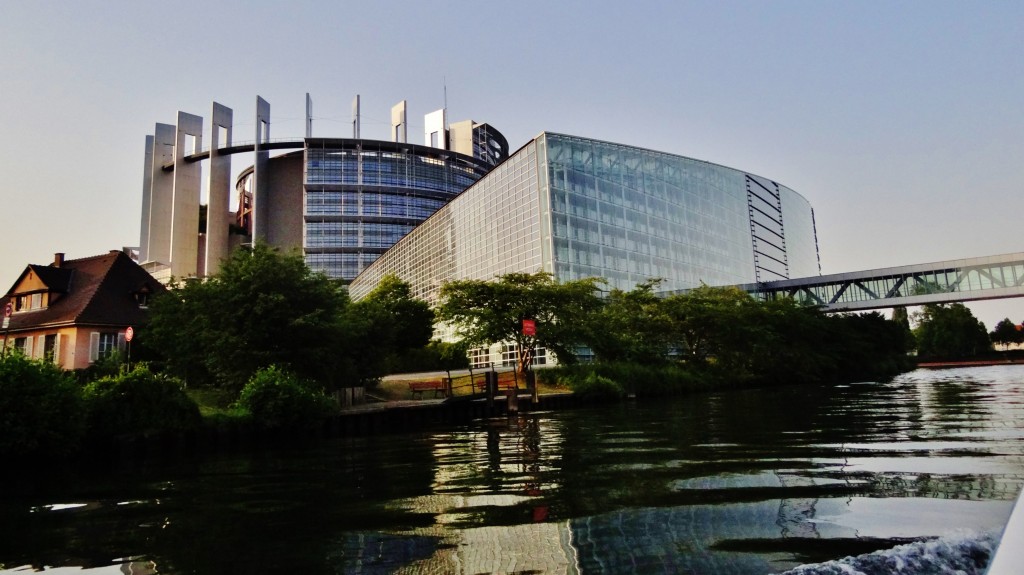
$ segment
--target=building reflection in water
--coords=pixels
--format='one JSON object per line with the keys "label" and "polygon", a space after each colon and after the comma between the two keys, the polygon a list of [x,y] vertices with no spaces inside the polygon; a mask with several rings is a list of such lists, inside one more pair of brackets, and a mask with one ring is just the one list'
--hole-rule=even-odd
{"label": "building reflection in water", "polygon": [[[432,436],[435,463],[432,493],[399,501],[400,509],[434,515],[434,526],[410,529],[404,536],[423,543],[388,573],[502,573],[671,572],[738,573],[779,571],[841,549],[888,548],[905,539],[945,535],[949,517],[957,517],[958,526],[983,532],[1001,529],[1023,481],[1019,459],[1000,455],[1021,452],[1021,410],[1000,412],[985,401],[986,385],[968,381],[920,383],[909,378],[862,392],[855,386],[840,386],[809,411],[787,410],[788,394],[750,394],[759,404],[746,419],[734,416],[740,394],[731,395],[728,406],[715,395],[692,399],[674,419],[645,422],[643,410],[611,412],[598,422],[569,414],[554,418],[536,414],[487,421],[481,428]],[[625,425],[616,416],[640,421]]]}

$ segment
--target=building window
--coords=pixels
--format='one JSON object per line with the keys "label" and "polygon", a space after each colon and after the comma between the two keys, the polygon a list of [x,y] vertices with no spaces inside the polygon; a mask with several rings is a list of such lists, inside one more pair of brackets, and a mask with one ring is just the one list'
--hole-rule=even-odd
{"label": "building window", "polygon": [[44,342],[44,358],[48,361],[53,362],[57,362],[58,358],[58,352],[57,347],[58,335],[56,334],[45,335]]}
{"label": "building window", "polygon": [[15,311],[26,311],[44,308],[43,307],[43,293],[35,293],[19,296],[15,299]]}
{"label": "building window", "polygon": [[116,332],[92,332],[90,335],[90,352],[89,357],[91,362],[93,362],[107,357],[120,347],[123,335]]}
{"label": "building window", "polygon": [[138,304],[141,309],[146,309],[148,306],[151,294],[151,291],[148,286],[143,286],[133,294]]}

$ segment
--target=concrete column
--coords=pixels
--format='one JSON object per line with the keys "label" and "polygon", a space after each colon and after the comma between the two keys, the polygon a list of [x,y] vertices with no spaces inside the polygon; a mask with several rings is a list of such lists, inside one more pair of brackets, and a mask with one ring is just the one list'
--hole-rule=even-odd
{"label": "concrete column", "polygon": [[269,143],[270,115],[270,104],[257,95],[256,112],[256,134],[252,197],[252,228],[253,242],[261,241],[265,242],[268,238],[268,228],[269,214],[265,208],[269,205],[269,176],[267,172],[269,167],[269,152],[264,146]]}
{"label": "concrete column", "polygon": [[354,139],[360,139],[360,97],[357,93],[352,103],[352,113],[353,135]]}
{"label": "concrete column", "polygon": [[[219,270],[222,261],[229,254],[228,235],[228,224],[232,217],[229,213],[231,188],[231,155],[221,154],[221,148],[232,146],[232,109],[213,101],[211,119],[210,163],[208,177],[208,206],[207,213],[205,263],[204,276],[215,275]],[[221,127],[224,131],[224,142],[220,141]]]}
{"label": "concrete column", "polygon": [[143,190],[140,229],[139,252],[139,261],[144,262],[148,260],[149,226],[150,211],[152,192],[152,180],[154,136],[148,134],[145,139],[145,149],[143,183]]}
{"label": "concrete column", "polygon": [[391,141],[403,143],[407,143],[407,102],[404,100],[394,106],[391,111]]}
{"label": "concrete column", "polygon": [[199,211],[201,187],[201,165],[197,162],[186,163],[185,156],[194,154],[200,151],[202,142],[202,117],[179,111],[177,117],[176,143],[174,156],[173,199],[171,230],[171,273],[173,277],[182,278],[198,275],[199,223]]}
{"label": "concrete column", "polygon": [[309,93],[306,93],[306,121],[305,138],[312,138],[312,110],[313,106],[311,98]]}
{"label": "concrete column", "polygon": [[148,234],[145,261],[169,264],[171,259],[171,224],[173,200],[173,172],[164,171],[163,166],[174,162],[175,138],[176,126],[157,123],[155,127],[152,152],[148,222]]}
{"label": "concrete column", "polygon": [[434,112],[427,114],[424,118],[425,133],[424,131],[425,145],[428,146],[443,149],[447,149],[446,124],[446,110],[443,108]]}

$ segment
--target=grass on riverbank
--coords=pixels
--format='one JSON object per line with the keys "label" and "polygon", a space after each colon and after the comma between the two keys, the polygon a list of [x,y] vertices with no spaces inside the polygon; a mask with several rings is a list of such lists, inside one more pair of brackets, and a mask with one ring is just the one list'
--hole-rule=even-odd
{"label": "grass on riverbank", "polygon": [[245,415],[244,411],[234,405],[238,394],[221,388],[207,387],[190,387],[186,389],[186,394],[199,406],[200,414],[204,419],[231,418],[239,418]]}
{"label": "grass on riverbank", "polygon": [[[235,405],[237,394],[221,388],[201,387],[191,387],[186,390],[187,395],[197,404],[204,419],[238,419],[246,417],[247,413]],[[403,401],[424,398],[433,398],[434,394],[428,390],[419,397],[414,397],[410,388],[410,383],[421,382],[441,382],[442,376],[426,377],[414,374],[386,379],[366,392],[373,397],[385,401]],[[463,396],[474,393],[469,374],[453,377],[452,387],[454,396]],[[565,393],[571,391],[567,387],[539,378],[538,388],[540,394]],[[500,385],[516,380],[513,372],[501,372],[499,377]],[[472,376],[477,385],[482,385],[484,376],[480,371]],[[526,383],[519,377],[517,383],[520,390],[526,391]]]}

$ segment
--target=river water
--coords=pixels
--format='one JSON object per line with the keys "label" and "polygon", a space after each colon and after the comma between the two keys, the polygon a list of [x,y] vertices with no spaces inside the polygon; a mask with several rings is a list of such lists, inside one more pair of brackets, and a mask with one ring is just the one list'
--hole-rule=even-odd
{"label": "river water", "polygon": [[[211,455],[195,460],[111,468],[104,473],[68,477],[0,496],[0,574],[47,568],[59,573],[368,573],[776,573],[799,567],[806,573],[842,572],[837,559],[880,551],[890,565],[920,560],[981,562],[997,540],[1024,481],[1024,365],[909,372],[891,382],[736,391],[499,418],[464,427],[407,434],[324,441],[310,447]],[[18,477],[21,470],[0,468],[7,480]]]}

